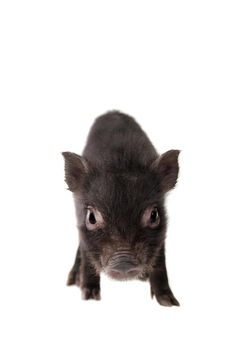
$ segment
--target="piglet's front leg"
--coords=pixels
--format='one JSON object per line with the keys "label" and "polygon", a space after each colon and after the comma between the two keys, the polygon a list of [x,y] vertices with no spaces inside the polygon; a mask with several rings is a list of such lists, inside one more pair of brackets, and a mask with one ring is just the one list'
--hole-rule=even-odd
{"label": "piglet's front leg", "polygon": [[68,276],[67,286],[76,285],[81,288],[82,294],[82,298],[85,300],[91,299],[100,300],[100,275],[96,273],[95,269],[88,258],[85,252],[84,252],[79,245],[76,255],[74,264]]}
{"label": "piglet's front leg", "polygon": [[81,254],[82,258],[81,259],[80,282],[80,286],[82,293],[82,298],[85,300],[92,299],[96,300],[100,300],[101,299],[100,290],[100,276],[96,271],[96,270],[90,261],[85,251],[82,251]]}
{"label": "piglet's front leg", "polygon": [[152,272],[149,276],[149,278],[151,289],[151,297],[155,296],[160,305],[167,306],[178,306],[180,305],[176,298],[174,296],[169,285],[167,274],[165,259],[165,257],[164,246],[161,250],[161,251],[153,271]]}

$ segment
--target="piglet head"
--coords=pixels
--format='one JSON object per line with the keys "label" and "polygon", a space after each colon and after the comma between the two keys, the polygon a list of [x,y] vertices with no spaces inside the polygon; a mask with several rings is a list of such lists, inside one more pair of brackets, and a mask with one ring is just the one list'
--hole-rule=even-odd
{"label": "piglet head", "polygon": [[105,271],[110,277],[121,280],[146,277],[155,266],[165,239],[166,227],[165,194],[175,186],[178,175],[178,160],[179,150],[170,150],[154,160],[148,166],[136,167],[126,171],[106,167],[99,169],[93,168],[86,159],[70,152],[64,152],[65,164],[65,177],[69,190],[73,192],[78,220],[80,235],[80,243],[90,258],[97,271]]}

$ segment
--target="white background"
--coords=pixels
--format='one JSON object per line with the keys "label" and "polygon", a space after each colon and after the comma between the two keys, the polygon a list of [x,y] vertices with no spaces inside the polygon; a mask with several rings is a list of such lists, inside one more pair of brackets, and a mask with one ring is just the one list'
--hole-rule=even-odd
{"label": "white background", "polygon": [[[0,349],[134,349],[232,349],[232,306],[233,302],[232,273],[232,147],[233,48],[232,1],[120,1],[1,1],[0,10],[1,53],[0,58],[0,114],[1,122],[0,131],[1,175],[0,188],[1,214],[0,227],[0,308],[1,328]],[[171,287],[181,304],[180,308],[165,308],[150,299],[149,284],[141,282],[117,282],[102,278],[102,302],[81,301],[78,288],[65,286],[67,274],[72,265],[77,244],[76,222],[71,195],[65,188],[61,151],[82,152],[87,134],[94,118],[110,109],[118,109],[135,117],[161,153],[172,148],[181,149],[180,162],[181,171],[178,186],[168,197],[169,224],[167,244],[167,263]]]}

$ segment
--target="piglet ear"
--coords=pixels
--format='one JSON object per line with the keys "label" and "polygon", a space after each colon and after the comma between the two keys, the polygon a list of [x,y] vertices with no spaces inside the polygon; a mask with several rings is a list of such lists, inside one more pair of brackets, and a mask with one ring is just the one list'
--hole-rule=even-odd
{"label": "piglet ear", "polygon": [[178,157],[180,152],[179,150],[170,150],[161,155],[154,163],[153,165],[153,169],[155,170],[158,175],[161,191],[165,193],[175,187],[177,181],[179,169],[178,161]]}
{"label": "piglet ear", "polygon": [[87,172],[87,165],[83,158],[80,156],[74,153],[70,152],[62,152],[62,154],[65,160],[65,180],[68,186],[68,189],[73,192],[79,189]]}

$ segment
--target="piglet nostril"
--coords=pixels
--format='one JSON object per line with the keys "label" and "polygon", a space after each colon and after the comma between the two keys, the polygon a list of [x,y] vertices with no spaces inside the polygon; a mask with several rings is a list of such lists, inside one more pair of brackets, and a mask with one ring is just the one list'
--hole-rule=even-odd
{"label": "piglet nostril", "polygon": [[136,268],[132,268],[127,271],[127,276],[131,277],[135,277],[139,275],[140,275],[140,274],[142,271],[140,267],[134,267]]}
{"label": "piglet nostril", "polygon": [[115,269],[111,269],[110,271],[109,269],[109,274],[112,278],[117,279],[123,279],[124,277],[124,273],[123,273],[120,271]]}

